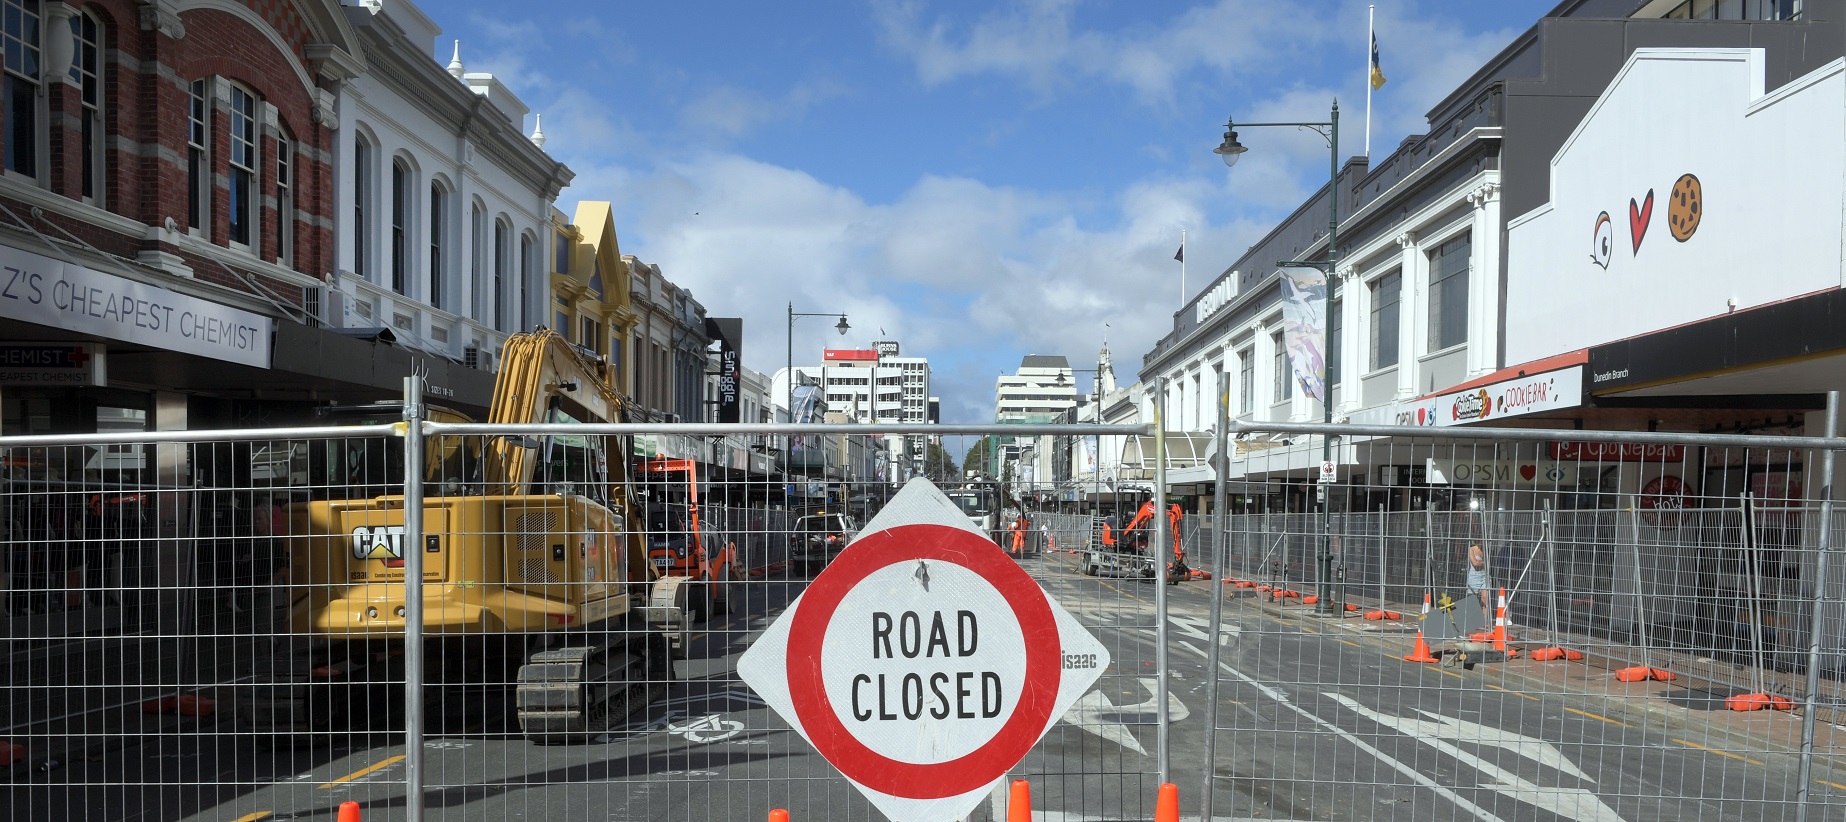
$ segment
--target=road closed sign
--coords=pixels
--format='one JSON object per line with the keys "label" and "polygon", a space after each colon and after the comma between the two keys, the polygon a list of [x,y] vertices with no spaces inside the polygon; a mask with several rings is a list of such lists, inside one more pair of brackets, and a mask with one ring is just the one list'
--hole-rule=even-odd
{"label": "road closed sign", "polygon": [[961,819],[981,803],[994,783],[1013,769],[1110,664],[1107,649],[1049,596],[1014,560],[973,527],[959,508],[925,479],[912,479],[738,660],[738,675],[889,818],[909,822]]}

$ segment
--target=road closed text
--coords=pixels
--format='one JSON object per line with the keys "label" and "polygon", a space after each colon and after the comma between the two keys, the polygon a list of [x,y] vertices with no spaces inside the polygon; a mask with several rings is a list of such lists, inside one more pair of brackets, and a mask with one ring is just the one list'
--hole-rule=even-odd
{"label": "road closed text", "polygon": [[951,614],[940,611],[873,612],[870,625],[872,659],[915,660],[931,669],[904,673],[858,673],[851,678],[851,714],[858,722],[922,719],[925,715],[935,719],[993,719],[1006,710],[1001,675],[992,670],[955,669],[955,662],[972,659],[979,650],[979,619],[973,611],[959,610]]}

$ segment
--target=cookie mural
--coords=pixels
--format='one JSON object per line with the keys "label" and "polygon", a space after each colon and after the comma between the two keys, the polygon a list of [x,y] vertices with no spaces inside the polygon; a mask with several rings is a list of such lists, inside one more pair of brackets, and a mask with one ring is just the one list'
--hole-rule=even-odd
{"label": "cookie mural", "polygon": [[1668,201],[1668,221],[1670,233],[1676,241],[1685,242],[1697,231],[1702,215],[1702,185],[1695,175],[1688,173],[1681,176],[1672,187]]}

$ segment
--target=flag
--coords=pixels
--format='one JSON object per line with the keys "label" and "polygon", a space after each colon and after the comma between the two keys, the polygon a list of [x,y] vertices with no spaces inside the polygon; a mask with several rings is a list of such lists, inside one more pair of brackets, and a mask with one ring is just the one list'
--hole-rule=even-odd
{"label": "flag", "polygon": [[1382,71],[1380,62],[1378,44],[1374,33],[1371,39],[1370,74],[1370,83],[1373,90],[1380,89],[1388,80]]}
{"label": "flag", "polygon": [[1184,244],[1182,243],[1175,255],[1173,260],[1177,261],[1184,262]]}

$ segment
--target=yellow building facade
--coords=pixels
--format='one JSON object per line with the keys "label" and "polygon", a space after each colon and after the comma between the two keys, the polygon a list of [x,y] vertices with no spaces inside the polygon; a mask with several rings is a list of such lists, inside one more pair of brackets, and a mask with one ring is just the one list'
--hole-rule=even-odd
{"label": "yellow building facade", "polygon": [[628,286],[630,275],[620,250],[609,201],[586,201],[578,203],[574,216],[567,220],[562,211],[552,211],[552,248],[550,270],[552,325],[572,342],[605,358],[614,368],[614,386],[626,397],[634,396],[632,356],[623,342],[629,339],[637,320]]}

